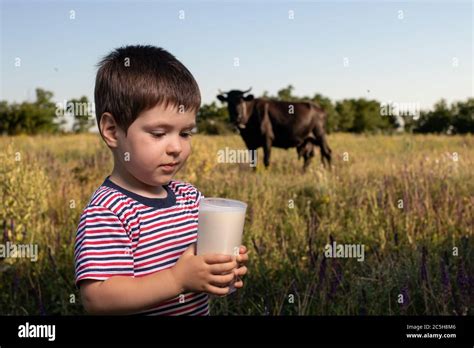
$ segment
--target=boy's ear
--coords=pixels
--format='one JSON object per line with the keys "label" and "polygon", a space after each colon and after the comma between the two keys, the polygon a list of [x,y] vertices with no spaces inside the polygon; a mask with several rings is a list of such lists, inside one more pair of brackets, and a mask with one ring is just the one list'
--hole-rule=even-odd
{"label": "boy's ear", "polygon": [[117,130],[118,132],[118,127],[114,118],[112,114],[108,112],[106,112],[101,115],[99,128],[103,138],[107,145],[111,148],[116,148],[118,144],[117,137],[118,137]]}

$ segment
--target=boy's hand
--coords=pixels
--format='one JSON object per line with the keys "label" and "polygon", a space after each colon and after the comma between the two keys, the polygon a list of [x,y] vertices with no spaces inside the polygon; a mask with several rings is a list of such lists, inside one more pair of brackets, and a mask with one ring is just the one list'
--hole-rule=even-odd
{"label": "boy's hand", "polygon": [[235,261],[232,256],[219,254],[195,255],[196,244],[192,243],[180,257],[175,265],[171,269],[172,273],[177,285],[181,290],[181,292],[189,291],[198,292],[205,292],[211,294],[222,296],[228,294],[230,285],[234,279],[234,269],[236,269],[240,254]]}
{"label": "boy's hand", "polygon": [[243,286],[243,282],[240,277],[244,276],[247,272],[247,268],[245,265],[247,264],[248,260],[248,251],[246,247],[242,245],[239,250],[239,254],[236,259],[238,266],[239,267],[234,270],[234,273],[236,277],[236,282],[234,283],[234,287],[237,288],[242,288]]}

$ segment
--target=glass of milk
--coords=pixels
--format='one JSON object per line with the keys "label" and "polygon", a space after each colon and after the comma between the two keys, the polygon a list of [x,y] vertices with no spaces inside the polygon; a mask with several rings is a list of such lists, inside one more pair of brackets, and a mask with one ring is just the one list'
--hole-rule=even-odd
{"label": "glass of milk", "polygon": [[[235,257],[239,255],[239,250],[241,245],[247,204],[236,200],[220,198],[202,198],[199,204],[198,228],[197,249],[197,255],[216,253],[230,255]],[[235,291],[235,287],[231,284],[229,294]]]}

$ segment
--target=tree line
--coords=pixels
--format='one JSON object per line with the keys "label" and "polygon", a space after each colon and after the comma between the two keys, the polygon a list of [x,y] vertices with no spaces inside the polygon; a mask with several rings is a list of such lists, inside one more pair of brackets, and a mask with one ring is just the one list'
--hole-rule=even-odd
{"label": "tree line", "polygon": [[[300,97],[293,94],[294,87],[290,85],[278,91],[275,96],[265,92],[259,97],[284,101],[309,101],[317,103],[327,112],[328,117],[326,127],[328,132],[375,133],[392,133],[397,132],[455,134],[474,133],[474,97],[464,101],[458,101],[450,105],[443,99],[439,100],[431,110],[421,110],[416,103],[408,104],[389,102],[381,102],[364,98],[339,100],[335,101],[318,93],[311,97],[305,96]],[[39,88],[36,91],[36,100],[32,102],[12,103],[5,101],[0,101],[0,134],[7,135],[75,132],[79,133],[88,132],[95,124],[93,105],[85,96],[60,103],[53,103],[53,93]],[[228,119],[227,106],[213,101],[208,104],[203,104],[197,115],[198,131],[205,134],[229,134],[235,131]],[[66,118],[72,119],[72,126],[66,130]]]}
{"label": "tree line", "polygon": [[[438,101],[431,110],[421,110],[416,103],[409,103],[405,104],[390,102],[382,103],[378,101],[363,98],[334,101],[318,93],[311,97],[306,96],[300,97],[293,95],[294,86],[290,85],[278,91],[276,95],[270,95],[266,91],[259,97],[285,101],[311,101],[321,106],[326,112],[328,116],[326,127],[328,132],[375,133],[390,133],[399,132],[422,133],[457,134],[474,133],[474,97],[464,101],[458,101],[450,105],[443,99]],[[207,132],[213,134],[220,134],[232,131],[228,122],[227,106],[213,102],[202,107],[198,116],[198,125]]]}
{"label": "tree line", "polygon": [[[93,112],[92,105],[85,96],[77,99],[73,99],[59,103],[53,102],[53,93],[37,87],[35,101],[26,101],[19,103],[9,103],[6,101],[0,101],[0,134],[5,135],[34,134],[44,134],[72,132],[79,133],[87,132],[94,126],[95,118]],[[72,120],[72,126],[70,130],[64,129],[67,122],[67,116]]]}

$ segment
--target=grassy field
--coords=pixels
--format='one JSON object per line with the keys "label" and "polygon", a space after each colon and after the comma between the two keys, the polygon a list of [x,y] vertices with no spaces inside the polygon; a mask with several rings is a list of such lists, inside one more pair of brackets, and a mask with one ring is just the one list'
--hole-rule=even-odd
{"label": "grassy field", "polygon": [[[246,164],[217,163],[217,151],[224,148],[244,148],[239,136],[221,137],[193,135],[193,153],[176,179],[193,183],[206,195],[233,198],[249,203],[243,241],[251,250],[251,259],[244,289],[226,298],[211,299],[211,314],[290,315],[418,315],[429,314],[458,315],[473,314],[474,274],[473,232],[474,222],[474,136],[374,136],[336,134],[328,136],[334,157],[332,171],[323,170],[318,154],[305,174],[301,172],[302,162],[297,160],[296,150],[273,149],[270,170],[264,170],[261,151],[256,173]],[[0,137],[0,243],[36,243],[40,246],[38,262],[17,258],[0,259],[0,314],[84,314],[79,295],[73,283],[73,243],[79,217],[90,196],[112,169],[111,154],[98,136],[93,134],[50,137]],[[362,263],[353,258],[324,258],[324,246],[330,242],[364,245],[365,257]]]}

